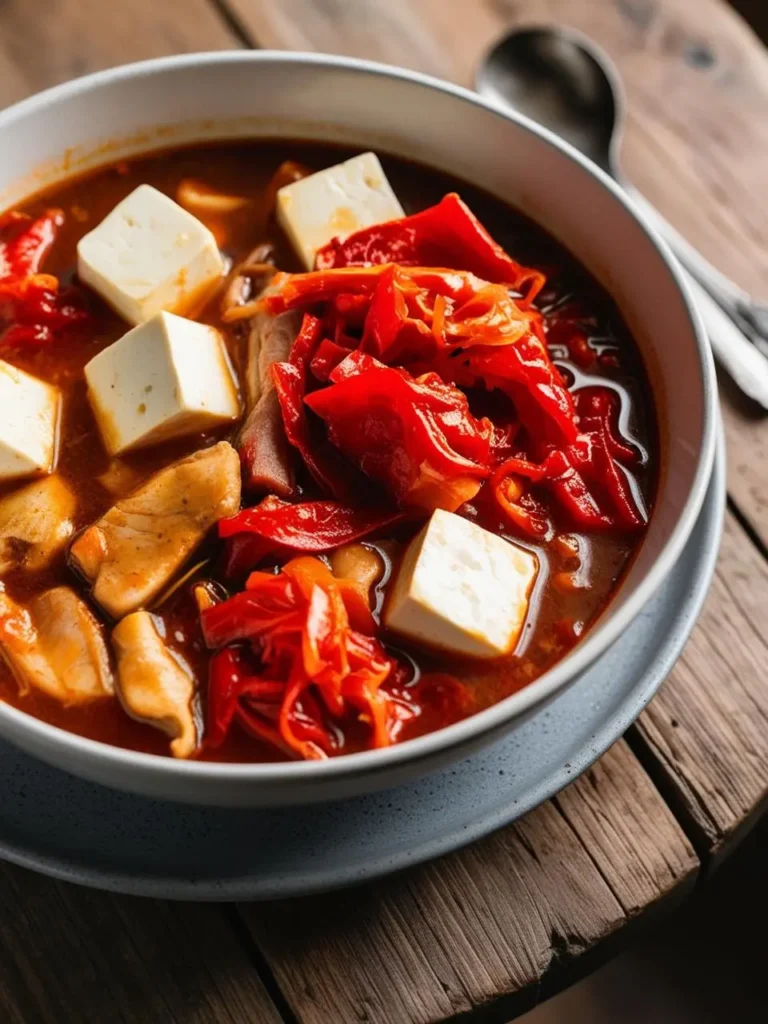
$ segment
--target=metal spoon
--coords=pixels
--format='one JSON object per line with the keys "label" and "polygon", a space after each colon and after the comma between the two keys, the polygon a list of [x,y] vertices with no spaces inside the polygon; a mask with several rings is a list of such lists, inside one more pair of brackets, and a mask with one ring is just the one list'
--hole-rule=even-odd
{"label": "metal spoon", "polygon": [[679,259],[717,358],[744,392],[768,410],[768,306],[756,301],[718,271],[624,179],[620,169],[619,154],[624,118],[624,93],[617,70],[605,53],[579,32],[554,26],[516,30],[506,36],[488,52],[476,75],[477,91],[500,106],[510,106],[545,126],[577,148],[625,189]]}

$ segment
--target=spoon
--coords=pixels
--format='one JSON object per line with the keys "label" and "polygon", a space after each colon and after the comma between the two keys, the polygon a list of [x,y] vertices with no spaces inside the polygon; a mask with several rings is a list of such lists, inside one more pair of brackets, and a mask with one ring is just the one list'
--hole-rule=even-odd
{"label": "spoon", "polygon": [[579,32],[554,26],[511,31],[488,52],[476,75],[476,90],[499,107],[510,107],[540,123],[571,144],[615,180],[630,195],[647,220],[666,241],[681,264],[687,284],[699,310],[714,353],[742,391],[768,410],[768,309],[720,273],[625,180],[620,169],[619,154],[624,118],[624,93],[617,70],[605,53]]}

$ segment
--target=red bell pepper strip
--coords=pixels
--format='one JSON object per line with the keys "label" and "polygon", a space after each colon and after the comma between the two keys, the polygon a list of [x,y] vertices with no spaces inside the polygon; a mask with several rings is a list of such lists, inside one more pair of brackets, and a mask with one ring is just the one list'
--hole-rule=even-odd
{"label": "red bell pepper strip", "polygon": [[205,745],[212,748],[219,747],[226,737],[237,714],[239,698],[243,689],[245,674],[241,652],[236,648],[226,648],[213,657],[210,664],[209,675],[207,714],[207,723]]}
{"label": "red bell pepper strip", "polygon": [[513,344],[498,346],[481,345],[471,346],[450,357],[441,359],[436,366],[440,375],[465,387],[483,384],[491,390],[496,389],[508,394],[514,404],[519,420],[529,435],[560,445],[572,442],[579,432],[573,400],[560,373],[550,360],[546,347],[534,322],[532,331]]}
{"label": "red bell pepper strip", "polygon": [[308,314],[304,317],[300,331],[293,345],[288,362],[276,362],[272,367],[273,379],[282,415],[286,437],[289,443],[298,450],[308,470],[319,485],[326,491],[343,500],[350,495],[351,485],[332,453],[328,454],[322,451],[317,441],[313,439],[304,401],[307,391],[309,368],[313,354],[320,341],[322,326],[317,318]]}
{"label": "red bell pepper strip", "polygon": [[20,280],[39,273],[44,259],[50,250],[64,221],[62,210],[50,210],[33,221],[25,215],[12,212],[0,219],[0,231],[8,232],[11,236],[0,243],[0,282],[7,279]]}
{"label": "red bell pepper strip", "polygon": [[7,214],[0,221],[0,230],[9,235],[0,244],[0,327],[2,345],[45,344],[53,340],[62,330],[74,327],[88,319],[81,293],[74,287],[60,289],[57,279],[51,275],[40,273],[41,264],[52,247],[63,221],[63,214],[58,210],[50,210],[33,221],[25,215],[16,213]]}
{"label": "red bell pepper strip", "polygon": [[470,413],[466,396],[431,373],[415,380],[404,370],[387,367],[362,352],[351,353],[331,374],[332,385],[306,397],[306,404],[326,422],[330,440],[369,476],[386,487],[401,504],[430,508],[445,507],[452,511],[475,494],[488,474],[494,430],[490,421],[477,419]]}
{"label": "red bell pepper strip", "polygon": [[612,456],[627,465],[635,465],[639,460],[639,452],[621,436],[618,424],[619,401],[615,392],[606,386],[584,387],[576,392],[575,401],[581,431],[586,433],[591,432],[599,432],[603,434],[608,448]]}
{"label": "red bell pepper strip", "polygon": [[405,520],[404,512],[394,509],[354,507],[328,500],[290,504],[270,495],[258,505],[219,522],[219,535],[229,541],[226,565],[228,575],[239,576],[252,569],[267,556],[330,551],[343,544],[351,543]]}
{"label": "red bell pepper strip", "polygon": [[365,322],[361,348],[386,363],[403,363],[414,357],[427,360],[436,347],[436,340],[430,326],[422,319],[411,315],[406,296],[422,290],[395,265],[387,266],[381,276],[371,298]]}
{"label": "red bell pepper strip", "polygon": [[348,356],[351,350],[326,337],[320,344],[310,362],[310,369],[316,380],[325,383],[334,369]]}
{"label": "red bell pepper strip", "polygon": [[637,461],[637,452],[619,437],[613,421],[616,399],[608,388],[589,388],[577,392],[576,407],[579,414],[581,431],[571,443],[559,448],[535,438],[530,438],[530,446],[542,456],[539,464],[517,457],[509,459],[496,470],[491,485],[497,502],[514,524],[523,529],[528,524],[516,513],[521,501],[510,500],[510,490],[521,491],[513,481],[520,478],[527,479],[531,484],[544,486],[551,491],[568,528],[595,531],[610,529],[636,530],[644,525],[647,516],[638,504],[620,460],[631,463]]}
{"label": "red bell pepper strip", "polygon": [[341,241],[335,239],[318,252],[316,263],[318,269],[376,265],[388,263],[416,266],[443,266],[466,270],[492,282],[505,284],[520,290],[527,289],[527,301],[532,301],[545,283],[544,274],[516,263],[496,242],[457,194],[450,193],[434,206],[413,215],[363,229]]}

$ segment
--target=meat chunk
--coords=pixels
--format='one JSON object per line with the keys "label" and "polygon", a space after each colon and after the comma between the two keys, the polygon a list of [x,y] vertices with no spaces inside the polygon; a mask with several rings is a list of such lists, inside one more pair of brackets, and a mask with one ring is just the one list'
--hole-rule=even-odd
{"label": "meat chunk", "polygon": [[26,609],[13,601],[4,591],[0,592],[0,648],[23,693],[34,687],[67,706],[80,705],[109,697],[114,693],[114,682],[109,654],[101,627],[86,605],[71,588],[61,586],[38,595]]}
{"label": "meat chunk", "polygon": [[271,368],[274,363],[287,359],[301,324],[301,315],[294,310],[276,316],[258,311],[251,320],[246,377],[248,413],[238,441],[246,488],[275,494],[284,498],[292,496],[295,490],[295,480],[290,447],[285,434],[279,403],[272,379]]}
{"label": "meat chunk", "polygon": [[43,569],[64,546],[73,532],[73,519],[76,509],[76,499],[59,475],[54,475],[36,481],[0,499],[0,573],[5,573],[17,567],[23,567],[31,571]]}
{"label": "meat chunk", "polygon": [[121,499],[96,523],[81,534],[72,545],[70,555],[73,565],[93,585],[92,596],[108,614],[118,619],[146,604],[159,594],[217,521],[238,511],[240,503],[240,468],[237,453],[226,441],[209,448],[201,450],[164,468],[152,476],[131,494]]}
{"label": "meat chunk", "polygon": [[117,690],[122,706],[131,717],[161,730],[171,737],[171,751],[174,757],[187,758],[193,754],[198,744],[198,728],[195,704],[196,686],[192,671],[167,648],[150,613],[140,610],[129,615],[113,629],[112,640],[117,659],[118,675]]}

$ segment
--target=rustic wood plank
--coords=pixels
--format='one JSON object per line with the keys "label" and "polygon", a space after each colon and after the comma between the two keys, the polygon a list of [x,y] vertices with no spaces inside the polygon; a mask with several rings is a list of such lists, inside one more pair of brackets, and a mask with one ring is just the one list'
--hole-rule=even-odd
{"label": "rustic wood plank", "polygon": [[0,108],[30,93],[88,72],[130,61],[182,52],[231,48],[240,42],[207,0],[133,0],[129,3],[107,3],[97,0],[4,0],[0,8]]}
{"label": "rustic wood plank", "polygon": [[701,843],[718,858],[728,851],[734,841],[765,807],[768,796],[768,702],[766,698],[768,567],[733,517],[728,515],[719,565],[715,580],[699,624],[671,678],[635,726],[664,775],[664,791],[674,799],[673,806],[683,813]]}
{"label": "rustic wood plank", "polygon": [[681,898],[695,879],[698,860],[668,808],[625,743],[621,742],[557,800],[546,804],[514,826],[448,858],[363,889],[277,904],[240,907],[294,1013],[302,1024],[344,1024],[364,1020],[370,1024],[427,1024],[493,1005],[493,1019],[503,1019],[534,1004],[545,986],[562,984],[562,976],[551,968],[589,951],[625,927],[630,918],[670,897]]}
{"label": "rustic wood plank", "polygon": [[759,538],[764,550],[768,545],[768,420],[763,412],[738,392],[729,380],[720,379],[721,406],[727,441],[728,475],[728,488],[730,496],[744,515]]}
{"label": "rustic wood plank", "polygon": [[[762,199],[768,171],[768,58],[751,29],[720,0],[520,0],[477,0],[468,18],[464,0],[359,0],[354,4],[331,0],[227,0],[260,45],[329,50],[390,61],[470,85],[481,53],[510,26],[553,21],[581,29],[598,41],[619,64],[630,102],[623,164],[632,179],[687,237],[734,279],[756,294],[768,295],[768,209]],[[743,403],[728,398],[725,404],[732,490],[741,508],[768,544],[768,475],[763,472],[768,455],[766,421]]]}
{"label": "rustic wood plank", "polygon": [[157,1021],[184,1024],[241,1024],[245,1021],[272,1024],[281,1020],[224,911],[215,905],[181,904],[112,895],[54,881],[6,864],[0,868],[0,1019],[9,1024],[105,1024],[144,1024]]}

